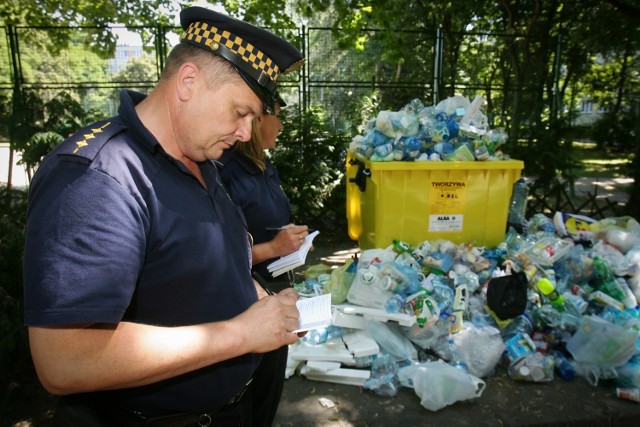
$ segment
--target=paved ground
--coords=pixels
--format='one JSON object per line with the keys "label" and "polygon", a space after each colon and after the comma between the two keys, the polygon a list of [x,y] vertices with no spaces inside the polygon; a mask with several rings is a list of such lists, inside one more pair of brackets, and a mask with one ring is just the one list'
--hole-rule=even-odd
{"label": "paved ground", "polygon": [[[503,368],[498,367],[495,374],[484,379],[486,386],[480,398],[473,401],[462,401],[435,412],[430,411],[420,405],[420,399],[411,388],[402,388],[395,397],[379,396],[360,387],[308,380],[297,374],[286,380],[284,394],[276,420],[275,426],[318,426],[327,427],[350,426],[462,426],[622,426],[637,425],[640,418],[640,404],[615,397],[615,383],[601,381],[596,387],[580,377],[567,381],[557,378],[548,383],[519,382],[512,379]],[[324,242],[322,233],[315,239],[316,249],[310,253],[307,265],[318,262],[339,265],[359,250],[356,244],[347,238]],[[335,406],[327,407],[321,404],[321,398],[330,400]]]}

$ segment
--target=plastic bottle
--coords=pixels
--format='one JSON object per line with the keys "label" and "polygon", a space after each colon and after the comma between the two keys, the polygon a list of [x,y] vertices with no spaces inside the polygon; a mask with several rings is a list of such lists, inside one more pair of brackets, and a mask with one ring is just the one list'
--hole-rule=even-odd
{"label": "plastic bottle", "polygon": [[374,151],[378,156],[383,157],[384,157],[390,154],[393,150],[393,144],[389,142],[382,145],[377,146]]}
{"label": "plastic bottle", "polygon": [[519,380],[535,382],[549,382],[553,380],[554,368],[555,366],[553,358],[534,351],[533,353],[525,355],[511,363],[508,368],[508,372],[511,378],[515,380]]}
{"label": "plastic bottle", "polygon": [[513,187],[508,216],[508,223],[516,228],[521,227],[525,223],[526,219],[527,201],[529,193],[529,187],[524,178],[521,178],[514,183]]}
{"label": "plastic bottle", "polygon": [[555,350],[551,350],[548,354],[554,358],[555,370],[564,380],[571,380],[576,375],[576,371],[574,367],[567,358],[561,351]]}
{"label": "plastic bottle", "polygon": [[464,372],[468,372],[468,369],[459,351],[457,346],[452,338],[448,338],[448,347],[450,352],[451,358],[450,356],[449,364],[464,371]]}
{"label": "plastic bottle", "polygon": [[501,334],[503,341],[507,342],[512,338],[518,334],[524,333],[525,334],[531,335],[533,328],[533,323],[526,313],[520,315],[516,317],[506,326],[502,329]]}
{"label": "plastic bottle", "polygon": [[592,285],[598,290],[621,302],[626,300],[627,296],[622,288],[621,288],[606,262],[596,255],[593,259],[593,270]]}
{"label": "plastic bottle", "polygon": [[393,239],[392,241],[394,253],[395,252],[399,254],[406,252],[410,253],[413,251],[413,247],[411,245],[404,241],[396,239]]}
{"label": "plastic bottle", "polygon": [[560,311],[564,311],[564,304],[565,300],[564,297],[557,292],[553,283],[547,278],[543,277],[538,281],[536,285],[542,294],[548,298],[552,306]]}
{"label": "plastic bottle", "polygon": [[400,313],[404,310],[405,300],[400,294],[395,294],[389,298],[385,304],[385,308],[388,313]]}
{"label": "plastic bottle", "polygon": [[481,107],[485,100],[482,96],[476,95],[470,105],[465,112],[460,122],[460,127],[468,127],[472,123],[474,123],[474,119],[480,111]]}
{"label": "plastic bottle", "polygon": [[419,156],[421,148],[422,148],[422,142],[419,138],[413,137],[409,137],[406,141],[406,143],[407,155],[409,159],[415,159]]}
{"label": "plastic bottle", "polygon": [[393,150],[394,160],[398,161],[402,161],[405,157],[407,152],[406,142],[403,138],[399,138],[393,145]]}

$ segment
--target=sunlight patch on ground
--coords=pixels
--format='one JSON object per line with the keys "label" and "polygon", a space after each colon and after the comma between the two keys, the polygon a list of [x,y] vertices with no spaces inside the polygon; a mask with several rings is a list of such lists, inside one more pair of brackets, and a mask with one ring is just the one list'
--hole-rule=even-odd
{"label": "sunlight patch on ground", "polygon": [[352,258],[354,254],[360,254],[360,248],[352,248],[354,249],[343,250],[337,251],[331,254],[321,258],[322,261],[331,264],[344,264],[348,260]]}
{"label": "sunlight patch on ground", "polygon": [[626,158],[618,158],[616,159],[596,159],[582,160],[582,163],[589,165],[590,164],[601,166],[618,166],[631,163],[631,159]]}

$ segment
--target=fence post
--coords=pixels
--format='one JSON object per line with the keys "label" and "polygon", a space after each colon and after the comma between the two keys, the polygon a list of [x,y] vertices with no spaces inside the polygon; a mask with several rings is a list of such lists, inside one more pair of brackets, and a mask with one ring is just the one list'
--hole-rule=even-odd
{"label": "fence post", "polygon": [[[7,36],[9,43],[11,66],[12,72],[13,90],[12,109],[14,109],[17,101],[21,99],[22,93],[21,95],[20,85],[22,78],[19,62],[18,41],[16,28],[11,25],[7,25],[6,30]],[[12,189],[12,180],[14,157],[14,144],[12,136],[13,121],[11,121],[9,125],[9,154],[8,167],[7,188]]]}
{"label": "fence post", "polygon": [[442,28],[441,26],[436,29],[436,39],[434,49],[434,71],[433,94],[433,105],[437,105],[440,99],[440,84],[442,69],[442,57],[443,43]]}
{"label": "fence post", "polygon": [[157,75],[159,79],[161,73],[164,68],[166,58],[167,54],[166,49],[166,38],[165,36],[167,27],[159,25],[155,27],[155,33],[154,37],[156,57],[156,62],[158,65]]}

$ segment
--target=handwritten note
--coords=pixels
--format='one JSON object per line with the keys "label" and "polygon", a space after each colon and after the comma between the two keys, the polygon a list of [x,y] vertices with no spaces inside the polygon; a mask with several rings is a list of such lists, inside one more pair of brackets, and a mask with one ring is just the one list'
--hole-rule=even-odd
{"label": "handwritten note", "polygon": [[300,327],[293,332],[301,332],[326,327],[332,324],[331,298],[331,294],[324,294],[322,295],[298,300],[296,304],[300,314],[299,320],[300,322]]}

